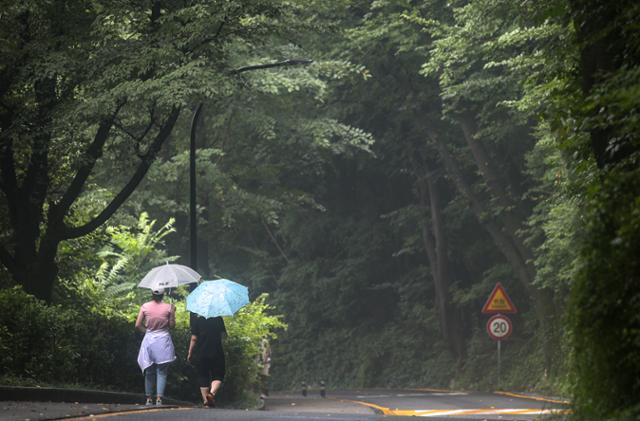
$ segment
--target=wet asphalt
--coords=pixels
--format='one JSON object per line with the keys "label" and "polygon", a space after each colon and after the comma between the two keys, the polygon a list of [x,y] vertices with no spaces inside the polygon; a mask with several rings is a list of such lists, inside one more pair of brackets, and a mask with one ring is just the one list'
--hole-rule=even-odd
{"label": "wet asphalt", "polygon": [[[414,389],[392,390],[369,390],[330,391],[324,399],[316,393],[311,393],[306,397],[292,393],[277,393],[266,399],[265,410],[211,409],[192,406],[180,406],[152,408],[131,405],[115,408],[89,403],[81,413],[65,411],[64,403],[50,404],[22,402],[23,411],[6,411],[0,414],[0,419],[9,421],[26,420],[68,419],[67,421],[104,419],[123,420],[205,420],[210,419],[219,421],[244,420],[266,421],[287,420],[314,421],[319,420],[354,421],[379,421],[386,418],[401,419],[418,417],[432,420],[449,421],[474,420],[500,421],[533,420],[560,411],[567,411],[569,407],[558,400],[507,394],[445,391],[430,389]],[[12,403],[4,402],[5,408]],[[95,406],[101,410],[92,410]]]}

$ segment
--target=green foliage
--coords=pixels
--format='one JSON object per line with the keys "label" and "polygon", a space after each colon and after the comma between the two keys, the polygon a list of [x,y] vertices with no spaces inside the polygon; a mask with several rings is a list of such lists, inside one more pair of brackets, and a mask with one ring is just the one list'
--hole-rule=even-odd
{"label": "green foliage", "polygon": [[[0,290],[0,306],[3,310],[0,320],[0,348],[3,352],[0,358],[1,381],[46,385],[61,385],[72,384],[123,391],[141,392],[143,381],[137,362],[137,355],[142,336],[134,333],[132,321],[120,315],[85,309],[48,305],[23,292],[19,287]],[[227,319],[228,338],[225,342],[228,372],[223,397],[226,403],[252,407],[255,403],[255,397],[258,390],[258,369],[257,358],[260,342],[263,337],[277,338],[276,330],[286,328],[280,316],[272,315],[273,307],[266,303],[267,295],[262,295],[245,307],[236,316]],[[172,335],[178,359],[169,367],[168,396],[198,401],[199,393],[192,367],[185,361],[190,335],[188,323],[188,313],[184,308],[184,302],[177,303],[178,323]]]}
{"label": "green foliage", "polygon": [[227,359],[229,381],[225,381],[224,392],[226,396],[230,396],[250,407],[254,405],[256,396],[259,392],[259,367],[257,357],[260,353],[260,346],[262,338],[267,338],[271,341],[275,340],[278,336],[276,332],[288,327],[282,320],[282,315],[273,315],[275,307],[267,303],[268,294],[261,294],[232,317],[225,318],[225,323],[228,333],[228,338],[225,343],[225,352]]}
{"label": "green foliage", "polygon": [[540,139],[527,158],[528,170],[538,183],[529,193],[536,202],[533,213],[529,220],[529,243],[537,246],[536,273],[536,283],[563,293],[563,297],[569,289],[576,272],[578,264],[578,246],[585,217],[580,214],[583,203],[582,195],[577,194],[575,186],[576,173],[559,150],[555,140],[546,128],[540,135]]}
{"label": "green foliage", "polygon": [[[135,319],[137,312],[137,304],[147,297],[144,290],[137,288],[137,284],[150,269],[166,262],[176,261],[177,257],[167,255],[164,246],[165,237],[174,232],[172,219],[159,228],[155,228],[156,220],[150,220],[146,212],[142,212],[137,218],[132,216],[128,219],[134,221],[135,226],[126,225],[108,226],[90,236],[67,242],[61,255],[64,263],[64,275],[59,284],[57,302],[71,306],[81,303],[96,312],[107,315],[115,313]],[[85,264],[79,267],[67,268],[67,262],[85,255],[90,251],[92,255],[86,257]]]}
{"label": "green foliage", "polygon": [[6,351],[0,360],[3,376],[26,379],[41,384],[80,384],[92,386],[105,386],[109,388],[121,390],[135,390],[140,382],[136,361],[138,344],[130,323],[122,318],[105,316],[80,309],[68,308],[60,306],[49,306],[22,291],[18,286],[0,291],[0,306],[3,310],[0,322],[0,343]]}
{"label": "green foliage", "polygon": [[121,309],[130,306],[132,301],[140,301],[135,299],[139,294],[141,290],[136,288],[137,284],[150,269],[166,262],[174,261],[178,258],[174,256],[167,256],[165,250],[161,248],[165,237],[176,231],[173,227],[174,220],[170,219],[166,224],[154,231],[155,220],[149,220],[148,213],[142,212],[139,217],[136,228],[121,225],[116,227],[108,226],[105,230],[110,239],[109,244],[97,255],[103,260],[95,276],[95,280],[86,280],[84,284],[102,291],[102,298],[95,301],[100,302],[109,302],[108,308]]}
{"label": "green foliage", "polygon": [[637,256],[640,251],[640,205],[638,185],[640,173],[637,169],[632,171],[610,171],[600,188],[590,196],[591,211],[588,216],[588,236],[582,248],[581,265],[572,294],[571,307],[572,342],[574,347],[575,389],[576,403],[586,418],[605,414],[613,419],[625,419],[632,414],[637,414],[637,398],[640,388],[638,377],[640,370],[640,332],[638,328],[640,309],[640,294],[637,287],[637,281],[640,275]]}

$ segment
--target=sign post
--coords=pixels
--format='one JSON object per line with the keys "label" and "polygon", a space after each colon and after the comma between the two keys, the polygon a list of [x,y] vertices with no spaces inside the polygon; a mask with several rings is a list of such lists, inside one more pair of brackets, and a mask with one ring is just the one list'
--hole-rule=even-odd
{"label": "sign post", "polygon": [[517,309],[507,294],[502,284],[498,281],[482,309],[482,314],[494,314],[489,319],[486,326],[487,332],[491,339],[497,341],[497,352],[498,362],[497,360],[498,387],[500,387],[501,381],[501,342],[509,337],[514,329],[511,320],[505,315],[500,313],[517,313]]}
{"label": "sign post", "polygon": [[500,387],[501,381],[501,342],[509,337],[513,330],[511,321],[507,316],[500,314],[496,314],[490,318],[487,324],[487,331],[490,337],[497,342],[497,355],[498,359],[497,363],[498,381],[498,387]]}

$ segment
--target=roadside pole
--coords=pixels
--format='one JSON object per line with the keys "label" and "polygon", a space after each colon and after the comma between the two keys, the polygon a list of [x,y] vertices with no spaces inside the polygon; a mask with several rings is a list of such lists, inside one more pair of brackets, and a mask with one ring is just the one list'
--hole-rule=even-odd
{"label": "roadside pole", "polygon": [[497,372],[497,381],[498,389],[501,389],[501,340],[497,340],[497,353],[498,357]]}
{"label": "roadside pole", "polygon": [[190,138],[189,169],[189,174],[190,186],[189,191],[190,201],[189,199],[190,207],[189,215],[190,227],[190,266],[194,271],[198,271],[198,266],[197,257],[198,252],[197,247],[197,206],[196,201],[197,197],[196,180],[196,154],[197,150],[196,139],[197,129],[203,107],[203,103],[200,103],[194,112],[191,127]]}

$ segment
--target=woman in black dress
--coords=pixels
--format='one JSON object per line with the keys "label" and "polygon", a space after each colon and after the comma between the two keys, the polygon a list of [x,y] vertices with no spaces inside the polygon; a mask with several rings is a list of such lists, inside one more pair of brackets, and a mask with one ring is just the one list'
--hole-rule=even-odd
{"label": "woman in black dress", "polygon": [[220,389],[224,380],[225,374],[225,358],[222,343],[223,334],[226,334],[226,329],[222,317],[215,317],[206,319],[191,312],[190,318],[191,330],[192,334],[188,352],[187,360],[194,365],[204,405],[211,407],[215,407],[215,398],[216,394]]}

